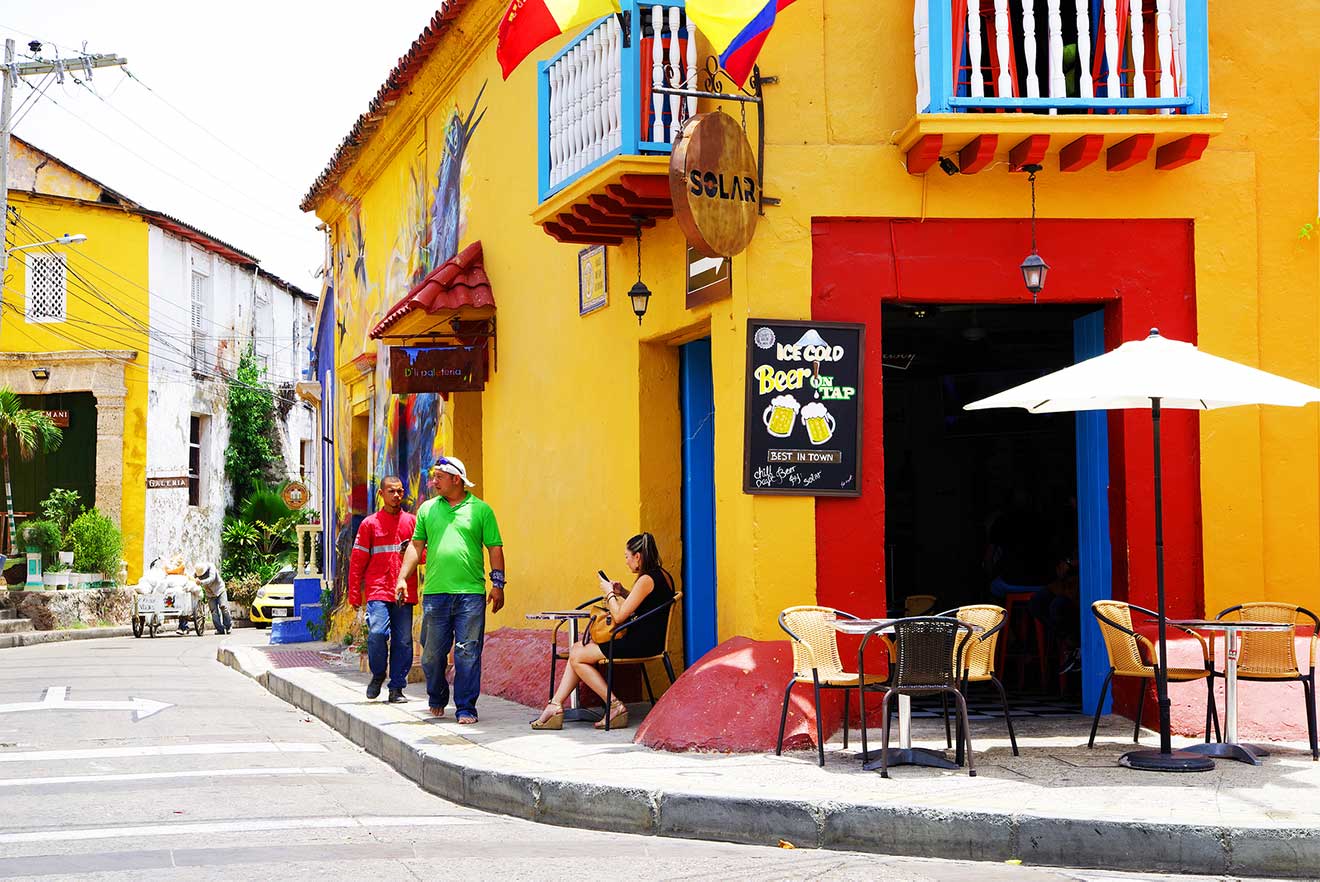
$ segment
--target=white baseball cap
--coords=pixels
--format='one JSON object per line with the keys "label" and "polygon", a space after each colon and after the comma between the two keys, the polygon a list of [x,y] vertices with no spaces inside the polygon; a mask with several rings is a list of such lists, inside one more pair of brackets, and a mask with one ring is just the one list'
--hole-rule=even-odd
{"label": "white baseball cap", "polygon": [[462,461],[455,457],[446,457],[442,456],[434,463],[433,468],[441,471],[461,477],[466,487],[474,487],[474,483],[468,480],[465,467]]}

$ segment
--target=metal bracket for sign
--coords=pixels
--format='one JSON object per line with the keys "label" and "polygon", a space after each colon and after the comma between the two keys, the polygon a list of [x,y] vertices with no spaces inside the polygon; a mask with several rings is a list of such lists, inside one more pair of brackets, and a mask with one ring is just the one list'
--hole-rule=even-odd
{"label": "metal bracket for sign", "polygon": [[[776,206],[780,204],[780,198],[764,196],[765,124],[765,112],[763,100],[762,86],[778,84],[777,76],[762,76],[758,66],[754,66],[747,88],[738,86],[720,66],[715,55],[706,57],[704,69],[699,73],[701,88],[685,88],[686,83],[679,87],[653,86],[651,91],[661,94],[719,101],[728,101],[756,105],[758,141],[757,147],[758,179],[758,211],[762,216],[766,205]],[[735,91],[728,93],[724,92],[726,80]],[[674,73],[666,64],[666,73],[672,77]]]}
{"label": "metal bracket for sign", "polygon": [[[381,337],[382,342],[396,341],[400,344],[411,341],[424,340],[438,342],[448,342],[464,345],[461,341],[465,339],[489,339],[492,358],[492,372],[498,371],[498,359],[496,325],[496,318],[492,316],[486,319],[466,319],[454,318],[450,320],[450,331],[403,335],[385,335]],[[468,330],[464,325],[471,325],[472,329]]]}

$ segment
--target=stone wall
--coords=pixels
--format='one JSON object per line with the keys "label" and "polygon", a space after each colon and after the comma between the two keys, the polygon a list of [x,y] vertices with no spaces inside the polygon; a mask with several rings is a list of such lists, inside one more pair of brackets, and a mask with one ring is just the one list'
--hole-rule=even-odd
{"label": "stone wall", "polygon": [[101,625],[130,625],[133,592],[131,588],[114,587],[95,589],[78,589],[55,591],[0,591],[0,609],[16,609],[19,617],[30,619],[35,630],[57,630],[73,628],[81,624],[90,627]]}

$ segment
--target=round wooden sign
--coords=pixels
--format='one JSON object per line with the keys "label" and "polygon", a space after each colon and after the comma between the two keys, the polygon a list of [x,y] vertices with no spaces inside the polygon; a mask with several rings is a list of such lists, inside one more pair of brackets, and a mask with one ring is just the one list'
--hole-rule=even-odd
{"label": "round wooden sign", "polygon": [[291,481],[285,485],[281,493],[284,502],[291,509],[296,511],[302,509],[308,502],[310,498],[309,490],[304,483],[297,481]]}
{"label": "round wooden sign", "polygon": [[712,112],[695,115],[686,123],[673,147],[670,166],[670,189],[676,218],[688,241],[696,250],[709,257],[730,257],[745,250],[754,233],[759,211],[758,173],[754,154],[740,125],[726,113]]}

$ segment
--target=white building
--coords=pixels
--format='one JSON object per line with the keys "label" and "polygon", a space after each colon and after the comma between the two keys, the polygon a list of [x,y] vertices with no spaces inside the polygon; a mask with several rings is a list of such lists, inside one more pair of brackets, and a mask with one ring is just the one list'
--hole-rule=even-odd
{"label": "white building", "polygon": [[147,455],[148,487],[153,479],[187,477],[187,486],[151,488],[147,496],[144,544],[144,565],[158,556],[179,552],[190,560],[219,561],[223,517],[234,500],[225,473],[225,453],[228,443],[227,395],[242,352],[251,344],[275,391],[284,480],[311,480],[315,420],[310,406],[296,399],[293,385],[308,376],[316,298],[259,268],[251,257],[175,219],[154,214],[149,233],[150,312],[155,330],[149,364]]}

